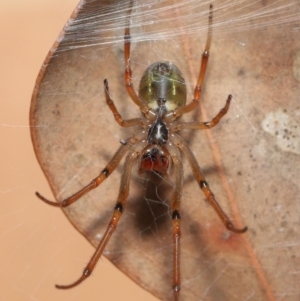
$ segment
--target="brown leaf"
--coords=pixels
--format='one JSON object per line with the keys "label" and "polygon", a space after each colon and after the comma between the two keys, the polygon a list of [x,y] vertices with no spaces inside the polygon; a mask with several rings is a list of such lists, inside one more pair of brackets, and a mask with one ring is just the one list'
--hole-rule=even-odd
{"label": "brown leaf", "polygon": [[[214,24],[212,45],[201,103],[201,112],[184,116],[185,120],[199,120],[208,121],[215,116],[224,105],[228,94],[233,94],[233,101],[227,114],[215,128],[209,131],[181,132],[195,154],[218,201],[239,228],[247,224],[249,231],[241,236],[227,231],[205,199],[193,178],[189,167],[184,158],[185,182],[182,197],[182,246],[181,257],[182,277],[181,300],[299,300],[299,179],[300,129],[299,114],[299,73],[300,41],[298,36],[300,7],[297,0],[259,2],[246,0],[241,3],[214,1]],[[103,89],[103,79],[108,78],[112,98],[125,119],[137,117],[141,114],[127,94],[123,82],[124,63],[123,58],[123,34],[128,2],[110,1],[81,1],[59,38],[49,53],[38,77],[32,101],[31,112],[32,137],[37,157],[57,200],[66,198],[87,184],[103,169],[119,146],[120,140],[129,137],[131,132],[139,132],[139,128],[122,129],[118,126],[106,104]],[[112,262],[142,286],[163,300],[172,300],[172,233],[170,211],[173,178],[162,180],[152,175],[138,175],[136,165],[132,177],[130,197],[121,221],[104,253]],[[135,88],[148,65],[159,60],[169,60],[176,64],[186,77],[190,102],[205,44],[209,3],[199,2],[170,2],[158,3],[136,3],[133,8],[131,29],[132,41],[131,61]],[[116,201],[122,168],[121,163],[116,171],[98,188],[64,210],[71,223],[96,247],[103,234],[111,216]],[[79,270],[70,283],[81,275]]]}

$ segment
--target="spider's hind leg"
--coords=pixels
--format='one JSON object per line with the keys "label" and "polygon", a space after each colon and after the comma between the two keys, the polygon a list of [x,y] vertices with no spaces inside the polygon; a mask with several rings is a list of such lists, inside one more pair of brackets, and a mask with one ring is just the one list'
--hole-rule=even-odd
{"label": "spider's hind leg", "polygon": [[203,83],[206,72],[208,62],[211,43],[212,38],[212,34],[213,12],[213,5],[211,4],[210,6],[208,22],[208,27],[207,38],[205,48],[202,57],[200,65],[200,70],[198,76],[197,82],[194,91],[194,97],[192,101],[188,104],[184,106],[177,108],[174,112],[173,116],[173,120],[180,116],[181,115],[192,111],[198,107],[200,102]]}
{"label": "spider's hind leg", "polygon": [[137,125],[142,125],[144,128],[145,126],[142,118],[135,118],[127,120],[124,120],[121,115],[118,111],[113,101],[110,97],[109,92],[108,81],[106,78],[104,81],[104,88],[105,92],[106,102],[113,114],[115,119],[121,127],[131,127]]}
{"label": "spider's hind leg", "polygon": [[124,52],[125,68],[124,77],[126,90],[128,94],[134,103],[139,107],[143,114],[147,115],[151,120],[151,114],[149,114],[149,109],[146,104],[142,101],[140,99],[136,92],[135,92],[132,81],[132,72],[130,62],[130,48],[131,44],[130,27],[130,18],[132,7],[132,2],[131,0],[130,5],[130,6],[126,20],[126,22],[124,34]]}

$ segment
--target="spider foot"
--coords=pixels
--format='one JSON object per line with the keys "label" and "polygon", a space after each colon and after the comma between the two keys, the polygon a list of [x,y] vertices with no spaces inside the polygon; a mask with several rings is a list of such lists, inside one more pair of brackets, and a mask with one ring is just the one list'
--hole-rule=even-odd
{"label": "spider foot", "polygon": [[229,221],[226,225],[226,228],[231,231],[235,233],[245,233],[248,229],[248,227],[245,227],[241,229],[237,228],[230,222]]}
{"label": "spider foot", "polygon": [[58,289],[69,289],[74,287],[78,285],[88,277],[91,275],[91,271],[89,269],[85,269],[82,275],[78,280],[73,283],[69,285],[56,285],[54,286]]}
{"label": "spider foot", "polygon": [[37,192],[35,192],[36,196],[43,201],[48,204],[52,206],[59,207],[65,207],[65,200],[63,201],[58,203],[56,202],[51,201],[47,199]]}

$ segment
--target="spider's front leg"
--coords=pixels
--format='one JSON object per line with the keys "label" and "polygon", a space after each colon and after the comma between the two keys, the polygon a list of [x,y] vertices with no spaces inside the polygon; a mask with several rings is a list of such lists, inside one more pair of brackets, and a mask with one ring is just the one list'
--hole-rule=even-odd
{"label": "spider's front leg", "polygon": [[130,177],[132,168],[138,156],[145,146],[146,141],[142,140],[131,146],[129,153],[126,158],[122,175],[120,186],[119,195],[111,219],[103,236],[97,248],[89,262],[85,268],[84,268],[82,276],[76,281],[69,285],[56,285],[56,288],[63,289],[67,289],[75,287],[91,275],[110,238],[116,229],[122,214],[125,208],[126,202],[129,192]]}
{"label": "spider's front leg", "polygon": [[182,140],[180,136],[174,134],[173,141],[176,141],[176,144],[186,156],[191,167],[195,178],[201,189],[212,206],[227,229],[233,232],[238,233],[243,233],[247,231],[247,227],[241,228],[236,228],[222,209],[216,200],[214,195],[204,177],[201,171],[197,161],[190,149],[186,145]]}
{"label": "spider's front leg", "polygon": [[41,195],[36,191],[36,196],[43,201],[48,204],[57,207],[66,207],[70,205],[79,199],[84,195],[93,189],[99,186],[115,169],[118,165],[121,160],[130,147],[131,145],[135,144],[137,140],[134,136],[128,139],[126,144],[122,144],[117,151],[111,160],[98,176],[91,181],[88,185],[84,187],[76,193],[60,202],[54,202],[47,199]]}
{"label": "spider's front leg", "polygon": [[[48,204],[57,207],[66,207],[70,205],[79,199],[84,195],[93,189],[97,187],[111,174],[118,165],[121,160],[131,145],[135,143],[137,139],[133,137],[130,137],[125,145],[121,145],[120,147],[107,166],[103,169],[99,175],[95,178],[86,186],[76,193],[60,202],[54,202],[47,199],[40,194],[41,193],[36,192],[36,196],[43,201]],[[106,102],[113,113],[116,121],[123,127],[129,127],[134,126],[139,124],[143,127],[145,127],[144,123],[142,118],[138,118],[127,120],[123,120],[121,116],[118,112],[112,100],[109,95],[109,91],[107,79],[104,82]]]}
{"label": "spider's front leg", "polygon": [[183,182],[183,166],[178,148],[172,143],[170,142],[164,146],[171,157],[174,167],[175,180],[174,191],[172,198],[172,218],[173,250],[173,285],[174,301],[178,301],[181,286],[180,271],[180,247],[181,229],[181,225],[180,204],[182,192]]}

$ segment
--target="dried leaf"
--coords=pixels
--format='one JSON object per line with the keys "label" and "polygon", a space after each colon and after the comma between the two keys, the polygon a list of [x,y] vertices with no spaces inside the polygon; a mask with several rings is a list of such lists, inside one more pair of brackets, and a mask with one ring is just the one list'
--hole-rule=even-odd
{"label": "dried leaf", "polygon": [[[181,300],[299,300],[299,250],[299,168],[300,140],[299,73],[300,41],[298,36],[300,7],[297,0],[259,2],[250,0],[225,2],[214,1],[214,23],[212,47],[201,103],[201,113],[187,114],[184,119],[210,121],[224,105],[228,94],[233,94],[233,102],[228,113],[215,128],[209,131],[181,132],[195,154],[218,201],[238,227],[248,225],[249,231],[241,236],[227,231],[205,199],[193,178],[189,167],[184,158],[185,180],[182,198],[182,246],[181,257],[182,277]],[[38,77],[32,100],[31,113],[32,138],[37,157],[55,196],[58,201],[69,196],[87,184],[103,169],[119,146],[121,140],[140,129],[123,129],[118,126],[105,102],[103,80],[108,79],[112,98],[125,119],[140,116],[140,112],[126,93],[123,82],[124,63],[123,56],[123,32],[129,3],[117,1],[81,1],[47,57]],[[173,179],[162,180],[152,175],[137,175],[137,165],[132,177],[130,196],[123,217],[104,254],[126,274],[162,300],[172,300],[172,235],[170,210]],[[159,60],[169,60],[176,64],[186,77],[190,102],[205,44],[209,3],[202,1],[149,3],[134,3],[131,19],[132,41],[131,61],[135,88],[148,65]],[[122,168],[123,164],[98,188],[64,210],[71,223],[96,247],[104,232],[116,201]],[[79,270],[70,283],[81,275]]]}

